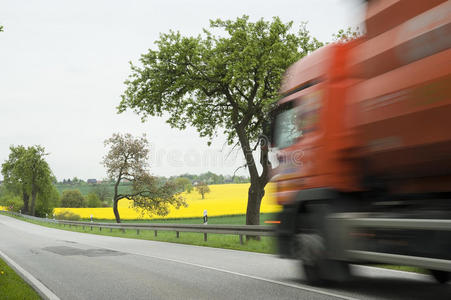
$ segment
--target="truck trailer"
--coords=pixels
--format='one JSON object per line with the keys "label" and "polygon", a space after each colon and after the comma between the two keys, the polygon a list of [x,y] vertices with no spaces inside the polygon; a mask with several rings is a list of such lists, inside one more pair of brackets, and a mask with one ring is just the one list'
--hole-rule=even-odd
{"label": "truck trailer", "polygon": [[277,228],[278,251],[281,256],[300,260],[306,280],[313,284],[345,279],[349,274],[349,264],[367,264],[376,263],[417,266],[428,270],[438,282],[445,283],[451,279],[451,17],[451,0],[368,0],[366,6],[365,35],[350,41],[333,43],[320,48],[292,65],[286,72],[280,89],[281,97],[274,112],[270,139],[277,152],[278,165],[272,179],[276,187],[275,197],[283,209],[279,216],[280,223]]}

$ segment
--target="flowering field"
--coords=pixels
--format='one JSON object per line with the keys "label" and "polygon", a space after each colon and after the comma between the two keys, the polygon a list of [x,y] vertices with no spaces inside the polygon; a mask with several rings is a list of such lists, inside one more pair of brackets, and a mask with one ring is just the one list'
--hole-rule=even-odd
{"label": "flowering field", "polygon": [[[250,184],[224,184],[220,185],[209,185],[211,192],[206,194],[204,200],[201,199],[201,195],[193,189],[190,193],[182,193],[188,203],[188,207],[182,207],[178,209],[171,208],[169,215],[163,217],[154,215],[151,219],[174,218],[181,218],[202,217],[204,209],[207,209],[209,216],[233,215],[246,213],[247,199],[248,189]],[[90,218],[91,214],[96,219],[114,219],[113,208],[55,208],[54,212],[58,213],[62,211],[70,211],[79,215],[83,218]],[[120,215],[122,219],[149,219],[149,216],[143,215],[132,207],[132,202],[126,199],[121,199],[118,205]],[[277,205],[271,197],[272,191],[272,185],[267,185],[265,196],[262,201],[261,208],[261,213],[268,213],[281,211],[281,207]]]}

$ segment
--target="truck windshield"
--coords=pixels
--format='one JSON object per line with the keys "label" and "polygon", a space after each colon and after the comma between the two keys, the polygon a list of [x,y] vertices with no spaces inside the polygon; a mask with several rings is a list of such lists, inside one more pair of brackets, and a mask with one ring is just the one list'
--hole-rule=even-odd
{"label": "truck windshield", "polygon": [[278,148],[285,148],[291,146],[302,134],[303,131],[299,130],[300,121],[298,118],[297,107],[290,103],[285,106],[281,110],[277,115],[275,121],[275,126],[274,130],[275,138],[275,146]]}
{"label": "truck windshield", "polygon": [[301,136],[316,129],[318,125],[319,112],[321,104],[321,91],[316,91],[288,103],[284,104],[280,107],[275,119],[274,135],[275,146],[278,148],[285,148],[290,146],[296,142]]}

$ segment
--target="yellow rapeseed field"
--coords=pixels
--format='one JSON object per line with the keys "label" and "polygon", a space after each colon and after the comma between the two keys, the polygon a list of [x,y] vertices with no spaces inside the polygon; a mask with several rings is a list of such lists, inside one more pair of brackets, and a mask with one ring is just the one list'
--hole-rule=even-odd
{"label": "yellow rapeseed field", "polygon": [[[202,217],[204,209],[207,209],[209,216],[233,215],[246,213],[247,199],[249,184],[223,184],[221,185],[209,185],[211,192],[206,194],[204,200],[201,199],[201,195],[193,189],[190,193],[182,193],[188,203],[188,207],[182,207],[179,209],[171,208],[170,214],[165,217],[153,215],[151,219],[174,218],[181,218]],[[70,211],[79,215],[83,218],[90,218],[91,214],[95,219],[114,219],[113,208],[55,208],[54,213],[59,213],[62,211]],[[122,219],[147,219],[150,217],[142,214],[132,207],[132,201],[125,199],[121,199],[118,205],[120,215]],[[273,187],[269,184],[266,188],[266,192],[261,205],[261,212],[266,213],[277,212],[281,210],[281,206],[277,205],[271,196]]]}

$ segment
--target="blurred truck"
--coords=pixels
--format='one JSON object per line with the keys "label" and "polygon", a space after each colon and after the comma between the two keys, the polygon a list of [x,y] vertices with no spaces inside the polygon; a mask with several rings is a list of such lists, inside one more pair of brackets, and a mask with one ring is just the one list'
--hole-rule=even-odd
{"label": "blurred truck", "polygon": [[349,263],[376,263],[417,266],[429,270],[437,281],[443,283],[451,279],[451,16],[451,1],[439,0],[371,0],[366,3],[365,36],[350,41],[326,45],[292,65],[285,74],[281,88],[281,98],[274,112],[271,136],[271,142],[277,150],[278,168],[272,180],[276,186],[275,198],[283,207],[277,232],[280,256],[300,259],[307,282],[316,283],[345,279],[349,272]]}

